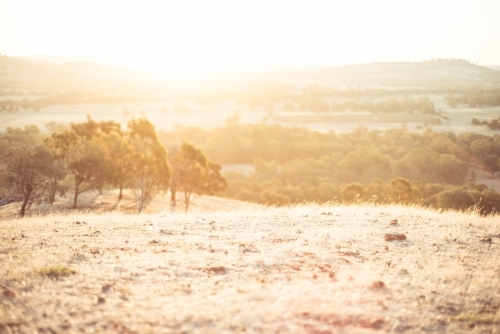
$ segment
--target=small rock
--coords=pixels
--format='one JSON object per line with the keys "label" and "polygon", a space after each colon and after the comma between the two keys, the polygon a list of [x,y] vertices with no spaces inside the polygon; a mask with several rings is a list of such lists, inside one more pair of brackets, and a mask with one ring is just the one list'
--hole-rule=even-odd
{"label": "small rock", "polygon": [[111,290],[113,286],[110,284],[105,284],[107,285],[103,285],[101,289],[102,292],[105,293]]}
{"label": "small rock", "polygon": [[223,266],[216,266],[218,267],[213,267],[207,268],[207,271],[218,274],[225,274],[226,272],[226,268]]}
{"label": "small rock", "polygon": [[97,302],[98,304],[102,304],[106,302],[106,299],[103,297],[99,296],[97,300]]}
{"label": "small rock", "polygon": [[486,243],[492,243],[492,239],[489,237],[483,237],[481,240],[481,242]]}
{"label": "small rock", "polygon": [[388,233],[387,235],[386,233],[384,237],[385,241],[391,241],[406,240],[406,236],[404,234],[396,233]]}
{"label": "small rock", "polygon": [[396,219],[394,219],[390,221],[390,224],[393,225],[397,225],[398,224],[398,220]]}
{"label": "small rock", "polygon": [[2,294],[3,296],[11,298],[15,298],[16,296],[15,292],[9,289],[4,289]]}
{"label": "small rock", "polygon": [[384,326],[385,322],[386,321],[380,318],[371,318],[373,319],[369,319],[360,321],[360,326],[364,328],[368,328],[377,330],[382,328]]}
{"label": "small rock", "polygon": [[398,274],[401,275],[408,275],[409,273],[410,272],[406,269],[403,269],[399,270]]}
{"label": "small rock", "polygon": [[386,286],[384,282],[380,281],[376,281],[372,283],[371,288],[373,290],[381,290],[385,288],[386,288]]}

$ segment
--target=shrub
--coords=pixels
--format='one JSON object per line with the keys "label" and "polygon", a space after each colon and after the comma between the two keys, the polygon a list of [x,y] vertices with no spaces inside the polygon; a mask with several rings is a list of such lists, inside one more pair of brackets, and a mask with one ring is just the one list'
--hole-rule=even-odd
{"label": "shrub", "polygon": [[76,273],[76,271],[71,268],[64,266],[53,266],[51,267],[45,267],[38,270],[37,271],[38,274],[44,276],[55,278],[66,276],[68,276]]}

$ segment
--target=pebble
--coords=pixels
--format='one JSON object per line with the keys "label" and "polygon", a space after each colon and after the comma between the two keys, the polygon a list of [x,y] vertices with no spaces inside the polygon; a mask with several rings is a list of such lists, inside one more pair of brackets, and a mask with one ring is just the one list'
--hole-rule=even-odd
{"label": "pebble", "polygon": [[2,294],[3,296],[11,298],[15,298],[16,296],[15,292],[9,289],[4,289]]}
{"label": "pebble", "polygon": [[481,242],[486,243],[492,243],[492,239],[489,237],[483,237],[481,240]]}
{"label": "pebble", "polygon": [[218,274],[225,274],[226,272],[226,268],[223,266],[219,266],[215,267],[211,267],[207,269],[207,271],[212,272]]}
{"label": "pebble", "polygon": [[387,233],[389,234],[385,234],[384,239],[387,241],[404,240],[406,240],[406,235],[398,233]]}
{"label": "pebble", "polygon": [[381,290],[386,288],[386,286],[384,282],[380,281],[376,281],[372,283],[371,288],[373,290]]}

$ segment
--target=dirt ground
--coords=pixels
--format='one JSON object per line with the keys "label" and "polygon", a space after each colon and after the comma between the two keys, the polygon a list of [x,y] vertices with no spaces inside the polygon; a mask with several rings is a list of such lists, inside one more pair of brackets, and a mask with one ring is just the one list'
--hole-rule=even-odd
{"label": "dirt ground", "polygon": [[[397,206],[320,206],[312,205],[286,208],[234,207],[218,202],[219,207],[187,213],[167,210],[151,214],[127,214],[116,212],[97,214],[73,213],[0,220],[0,333],[310,333],[465,333],[500,333],[500,217],[479,217],[473,213],[443,213],[417,208]],[[403,233],[407,239],[400,241],[386,241],[386,234]]]}

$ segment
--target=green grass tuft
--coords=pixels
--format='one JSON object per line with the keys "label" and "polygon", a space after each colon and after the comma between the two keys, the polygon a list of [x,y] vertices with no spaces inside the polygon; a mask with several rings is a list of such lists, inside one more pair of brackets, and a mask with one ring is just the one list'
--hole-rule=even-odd
{"label": "green grass tuft", "polygon": [[67,276],[71,275],[76,273],[76,271],[68,267],[62,266],[52,266],[50,267],[45,267],[38,270],[37,271],[38,274],[44,276],[55,278]]}

